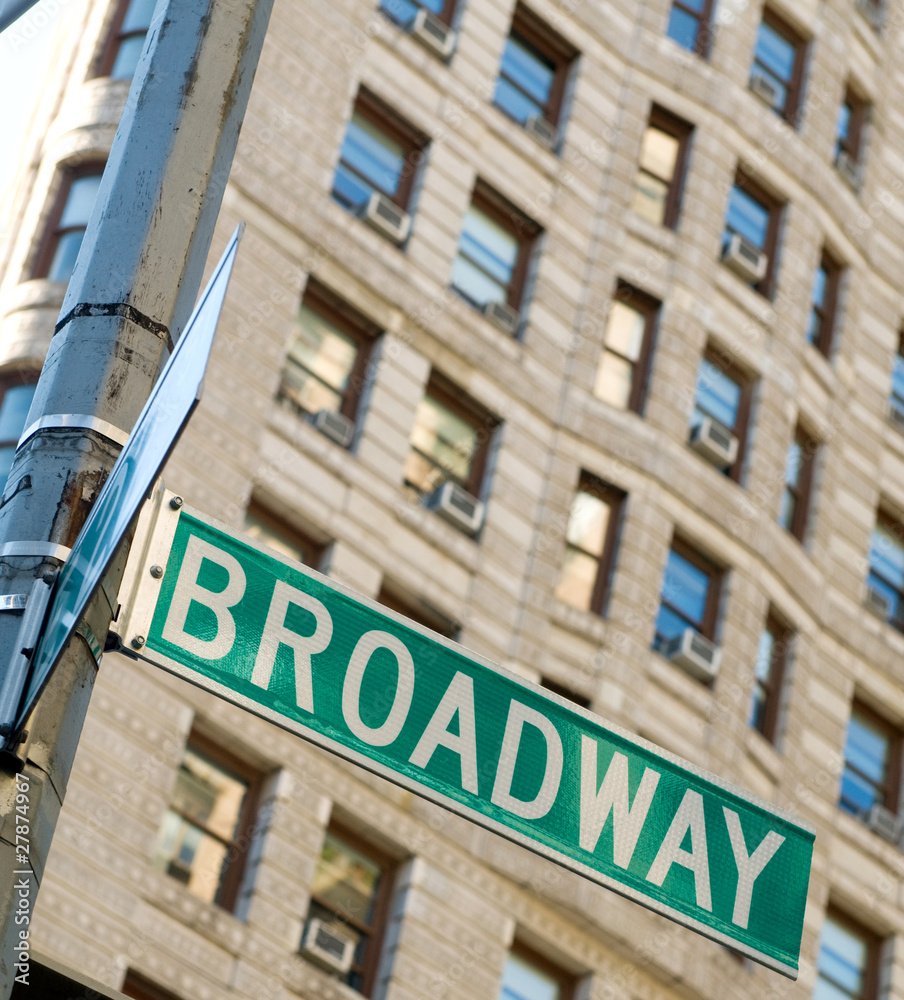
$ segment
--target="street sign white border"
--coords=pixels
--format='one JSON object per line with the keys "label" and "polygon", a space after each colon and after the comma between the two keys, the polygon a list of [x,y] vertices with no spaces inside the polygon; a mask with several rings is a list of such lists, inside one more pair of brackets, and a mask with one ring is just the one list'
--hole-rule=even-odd
{"label": "street sign white border", "polygon": [[[202,512],[184,505],[174,510],[165,502],[151,540],[143,551],[153,560],[137,570],[139,585],[134,596],[136,609],[129,619],[130,632],[139,629],[142,636],[148,635],[162,581],[152,578],[148,568],[155,563],[164,567],[173,541],[178,517],[185,513],[278,562],[453,651],[465,653],[468,659],[536,694],[539,689],[543,698],[554,702],[629,743],[725,791],[729,795],[782,820],[815,837],[815,828],[808,822],[609,721],[547,689],[540,689],[527,679],[363,595],[344,584],[295,561]],[[311,728],[294,721],[159,652],[129,648],[129,636],[121,635],[123,652],[165,670],[273,724],[477,824],[557,864],[665,916],[796,981],[798,970],[684,913],[643,894],[633,888],[518,832],[464,803],[448,797]]]}

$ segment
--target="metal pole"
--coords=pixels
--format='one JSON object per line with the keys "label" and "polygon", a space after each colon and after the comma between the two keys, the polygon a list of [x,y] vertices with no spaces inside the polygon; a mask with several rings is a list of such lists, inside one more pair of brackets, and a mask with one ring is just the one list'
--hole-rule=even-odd
{"label": "metal pole", "polygon": [[[36,581],[57,569],[75,538],[190,311],[198,288],[269,18],[272,0],[160,0],[113,147],[27,422],[35,432],[20,445],[0,508],[0,595],[30,595]],[[28,949],[27,931],[78,742],[125,559],[125,550],[99,591],[29,721],[22,775],[0,773],[0,1000],[7,998]],[[0,670],[14,654],[23,611],[0,611]]]}

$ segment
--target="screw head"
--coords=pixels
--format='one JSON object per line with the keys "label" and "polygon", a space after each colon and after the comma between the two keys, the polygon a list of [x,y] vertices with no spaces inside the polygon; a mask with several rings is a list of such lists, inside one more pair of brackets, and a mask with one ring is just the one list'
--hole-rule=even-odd
{"label": "screw head", "polygon": [[141,635],[137,635],[131,639],[131,646],[136,649],[139,649],[145,645],[146,641],[145,637]]}
{"label": "screw head", "polygon": [[152,577],[156,579],[160,579],[164,574],[164,570],[162,566],[158,565],[154,565],[150,567],[150,573]]}
{"label": "screw head", "polygon": [[184,502],[183,498],[180,496],[175,496],[170,500],[169,504],[172,509],[177,510],[183,506]]}

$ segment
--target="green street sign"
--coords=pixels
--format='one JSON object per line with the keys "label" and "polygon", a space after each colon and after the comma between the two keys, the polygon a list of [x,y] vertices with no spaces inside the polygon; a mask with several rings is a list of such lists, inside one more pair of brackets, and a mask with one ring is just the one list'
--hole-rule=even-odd
{"label": "green street sign", "polygon": [[[739,951],[790,978],[796,978],[814,834],[802,821],[515,675],[407,619],[193,511],[163,507],[153,541],[132,576],[140,583],[122,620],[121,642],[145,659],[698,932]],[[147,569],[152,562],[166,569],[158,580]]]}

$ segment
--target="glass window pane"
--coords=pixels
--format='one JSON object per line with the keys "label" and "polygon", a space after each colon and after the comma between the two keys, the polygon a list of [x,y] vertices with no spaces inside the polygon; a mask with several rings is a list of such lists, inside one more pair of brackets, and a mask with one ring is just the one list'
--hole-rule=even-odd
{"label": "glass window pane", "polygon": [[391,197],[396,193],[404,162],[405,150],[400,144],[391,139],[375,125],[356,112],[350,121],[340,154],[341,161],[351,166],[383,192]]}
{"label": "glass window pane", "polygon": [[504,77],[500,76],[497,80],[494,96],[494,102],[508,113],[512,118],[523,124],[527,119],[535,116],[544,117],[544,108]]}
{"label": "glass window pane", "polygon": [[15,446],[10,447],[0,447],[0,495],[4,490],[12,465],[15,453]]}
{"label": "glass window pane", "polygon": [[555,63],[531,46],[520,37],[513,35],[507,41],[502,60],[501,73],[541,106],[545,106],[550,93],[555,73]]}
{"label": "glass window pane", "polygon": [[739,233],[760,248],[764,248],[766,244],[770,214],[768,208],[736,185],[732,190],[730,198],[726,221],[727,226],[733,231]]}
{"label": "glass window pane", "polygon": [[358,208],[364,205],[374,190],[373,186],[360,178],[344,165],[340,163],[334,177],[332,195],[345,207],[350,207]]}
{"label": "glass window pane", "polygon": [[786,483],[792,486],[798,486],[800,481],[802,458],[802,446],[799,440],[795,439],[791,443],[789,447],[786,463],[785,477]]}
{"label": "glass window pane", "polygon": [[125,33],[148,28],[155,9],[155,0],[131,0],[120,31]]}
{"label": "glass window pane", "polygon": [[741,396],[741,386],[709,360],[704,358],[701,363],[698,377],[695,402],[697,409],[714,418],[730,430],[734,430],[736,426]]}
{"label": "glass window pane", "polygon": [[561,576],[555,592],[557,598],[578,608],[590,609],[599,567],[598,559],[569,546],[566,550]]}
{"label": "glass window pane", "polygon": [[101,174],[94,174],[78,177],[72,181],[67,199],[59,225],[61,229],[73,226],[86,226],[90,216],[101,180]]}
{"label": "glass window pane", "polygon": [[858,714],[853,714],[849,722],[845,748],[845,761],[855,767],[858,772],[877,784],[883,784],[886,778],[889,743],[888,733]]}
{"label": "glass window pane", "polygon": [[470,300],[481,308],[490,302],[506,302],[508,296],[507,285],[494,280],[459,253],[453,265],[451,280],[452,287],[463,293]]}
{"label": "glass window pane", "polygon": [[670,639],[683,633],[685,629],[692,625],[676,612],[665,605],[661,604],[656,618],[655,629],[657,640],[653,645],[657,645],[662,641]]}
{"label": "glass window pane", "polygon": [[614,301],[611,305],[607,322],[605,337],[606,346],[632,361],[638,361],[643,343],[646,321],[644,314],[620,301]]}
{"label": "glass window pane", "polygon": [[246,511],[244,516],[243,531],[251,538],[299,562],[306,562],[305,553],[299,545],[278,531],[268,522],[263,520],[250,511]]}
{"label": "glass window pane", "polygon": [[333,834],[327,832],[311,891],[335,911],[366,925],[372,922],[374,904],[382,870],[375,861],[353,848]]}
{"label": "glass window pane", "polygon": [[550,975],[516,955],[509,955],[503,975],[502,990],[500,1000],[560,1000],[561,992],[560,983]]}
{"label": "glass window pane", "polygon": [[786,82],[790,81],[793,73],[796,49],[794,44],[770,25],[766,23],[760,23],[755,50],[755,59],[767,68],[779,79]]}
{"label": "glass window pane", "polygon": [[231,840],[236,832],[248,784],[190,748],[186,752],[177,780],[172,802],[173,807],[196,823],[225,840]]}
{"label": "glass window pane", "polygon": [[689,13],[673,5],[670,15],[667,31],[668,36],[690,51],[694,51],[696,47],[699,28],[699,20]]}
{"label": "glass window pane", "polygon": [[868,957],[868,949],[866,941],[828,916],[821,931],[819,954],[817,964],[820,977],[825,976],[854,996],[860,996],[863,986],[863,975],[866,969]]}
{"label": "glass window pane", "polygon": [[644,218],[657,225],[661,225],[665,219],[666,207],[669,194],[669,184],[643,171],[639,171],[635,180],[635,187],[632,202],[632,209]]}
{"label": "glass window pane", "polygon": [[611,509],[608,503],[588,492],[581,490],[576,495],[571,509],[566,538],[569,543],[593,555],[598,556],[602,555]]}
{"label": "glass window pane", "polygon": [[711,577],[704,571],[673,550],[669,554],[663,586],[662,596],[671,605],[681,612],[699,628],[702,623],[705,612]]}
{"label": "glass window pane", "polygon": [[825,267],[820,265],[815,273],[813,290],[812,295],[812,301],[815,306],[822,306],[825,304],[825,296],[828,277],[828,273]]}
{"label": "glass window pane", "polygon": [[404,482],[411,484],[424,493],[431,493],[445,478],[444,473],[432,462],[418,452],[412,449],[407,456],[404,468]]}
{"label": "glass window pane", "polygon": [[139,59],[144,47],[146,35],[129,36],[120,42],[110,75],[112,79],[131,79],[134,75]]}
{"label": "glass window pane", "polygon": [[470,259],[478,264],[499,281],[506,283],[510,280],[518,255],[519,246],[517,238],[507,229],[478,208],[472,205],[466,213],[460,247],[460,251],[465,252]]}
{"label": "glass window pane", "polygon": [[849,136],[850,130],[850,123],[852,111],[851,105],[847,102],[843,102],[839,109],[839,113],[836,128],[836,136],[839,142],[843,142]]}
{"label": "glass window pane", "polygon": [[780,510],[778,520],[778,524],[783,528],[787,530],[791,530],[797,505],[796,496],[786,487],[783,491],[780,506]]}
{"label": "glass window pane", "polygon": [[[894,361],[892,377],[892,395],[904,403],[904,359],[900,354],[895,357]],[[904,409],[902,405],[899,409]]]}
{"label": "glass window pane", "polygon": [[469,477],[471,464],[477,445],[477,431],[469,422],[428,395],[419,406],[411,441],[412,446],[430,457],[459,480],[466,481]]}
{"label": "glass window pane", "polygon": [[344,393],[348,386],[348,381],[357,359],[358,346],[354,340],[318,313],[306,306],[302,306],[299,312],[296,338],[290,349],[289,357],[296,364],[314,374],[323,382],[338,393]]}
{"label": "glass window pane", "polygon": [[633,386],[634,364],[608,351],[604,351],[597,374],[594,390],[596,396],[611,405],[620,409],[627,409],[631,395]]}
{"label": "glass window pane", "polygon": [[673,178],[680,144],[679,139],[654,126],[648,126],[643,139],[640,161],[641,166],[650,173],[659,178],[669,181]]}
{"label": "glass window pane", "polygon": [[28,412],[36,389],[36,384],[29,384],[9,387],[4,393],[0,405],[0,441],[4,442],[8,441],[17,442],[25,426]]}
{"label": "glass window pane", "polygon": [[873,531],[869,555],[869,565],[873,571],[898,589],[904,589],[904,546],[885,525],[879,523]]}
{"label": "glass window pane", "polygon": [[771,678],[775,643],[775,637],[771,629],[764,629],[760,636],[755,667],[755,678],[767,683]]}
{"label": "glass window pane", "polygon": [[80,229],[63,234],[58,241],[56,250],[48,272],[48,280],[61,282],[69,280],[73,272],[85,231]]}

